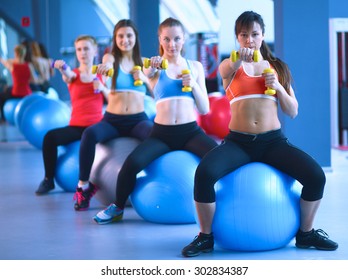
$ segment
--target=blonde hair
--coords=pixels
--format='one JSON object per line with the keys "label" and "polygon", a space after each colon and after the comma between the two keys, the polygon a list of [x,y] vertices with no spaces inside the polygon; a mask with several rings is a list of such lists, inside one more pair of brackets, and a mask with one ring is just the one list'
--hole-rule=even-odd
{"label": "blonde hair", "polygon": [[97,42],[95,38],[93,36],[87,35],[81,35],[76,38],[74,43],[76,44],[78,42],[83,40],[90,41],[93,45],[97,46]]}
{"label": "blonde hair", "polygon": [[25,46],[20,44],[21,45],[16,45],[14,49],[14,51],[19,57],[24,59],[24,58],[26,54],[26,48]]}

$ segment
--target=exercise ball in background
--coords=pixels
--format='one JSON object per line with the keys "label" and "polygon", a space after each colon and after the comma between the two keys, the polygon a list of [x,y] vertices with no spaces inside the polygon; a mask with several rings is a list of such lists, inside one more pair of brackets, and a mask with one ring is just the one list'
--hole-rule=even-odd
{"label": "exercise ball in background", "polygon": [[149,119],[153,121],[156,115],[156,106],[154,98],[150,97],[152,96],[145,95],[144,100],[144,106],[145,112]]}
{"label": "exercise ball in background", "polygon": [[139,145],[140,142],[141,141],[135,138],[125,137],[118,137],[120,138],[113,139],[104,143],[99,143],[96,145],[95,158],[92,168],[90,176],[90,181],[98,187],[98,191],[96,192],[95,197],[99,202],[106,206],[114,202],[116,197],[116,183],[119,171],[121,168],[127,156]]}
{"label": "exercise ball in background", "polygon": [[216,211],[213,222],[213,230],[216,244],[223,248],[230,250],[245,251],[260,251],[277,249],[286,246],[294,237],[300,225],[300,208],[299,204],[301,185],[295,180],[289,176],[266,164],[256,162],[248,164],[225,176],[218,181],[215,186],[216,192]]}
{"label": "exercise ball in background", "polygon": [[15,125],[14,118],[14,114],[16,106],[17,106],[21,99],[17,98],[13,99],[8,99],[5,103],[3,107],[3,111],[5,119],[10,125]]}
{"label": "exercise ball in background", "polygon": [[47,94],[46,92],[46,97],[50,99],[59,100],[59,95],[57,91],[52,87],[49,87],[48,90]]}
{"label": "exercise ball in background", "polygon": [[67,192],[75,192],[76,188],[79,178],[79,155],[80,141],[76,141],[64,146],[64,149],[60,149],[59,155],[58,155],[56,168],[55,177],[57,183],[61,188]]}
{"label": "exercise ball in background", "polygon": [[69,107],[61,101],[44,98],[34,103],[31,104],[23,113],[19,128],[22,133],[28,142],[37,148],[42,149],[43,138],[48,131],[55,128],[67,126],[69,124],[70,116],[71,111]]}
{"label": "exercise ball in background", "polygon": [[13,115],[15,125],[18,129],[20,128],[20,124],[24,111],[33,103],[45,98],[43,94],[38,94],[34,93],[32,94],[22,98],[18,103],[14,111],[14,117]]}
{"label": "exercise ball in background", "polygon": [[208,117],[211,112],[211,104],[214,100],[222,97],[223,95],[219,92],[208,93],[209,105],[209,111],[207,114],[203,115],[202,115],[197,111],[197,123],[208,135],[212,135],[212,132],[209,128],[207,124]]}
{"label": "exercise ball in background", "polygon": [[228,127],[230,120],[231,115],[230,110],[230,105],[228,100],[225,95],[221,95],[220,93],[211,93],[209,97],[210,110],[208,114],[199,116],[199,124],[204,130],[208,134],[217,137],[218,139],[222,139],[230,132]]}
{"label": "exercise ball in background", "polygon": [[145,168],[143,174],[138,176],[135,188],[130,197],[130,200],[136,212],[145,220],[150,222],[168,224],[180,224],[195,223],[195,212],[193,200],[193,193],[194,177],[195,171],[200,160],[196,155],[186,151],[172,151],[154,160],[149,166]]}

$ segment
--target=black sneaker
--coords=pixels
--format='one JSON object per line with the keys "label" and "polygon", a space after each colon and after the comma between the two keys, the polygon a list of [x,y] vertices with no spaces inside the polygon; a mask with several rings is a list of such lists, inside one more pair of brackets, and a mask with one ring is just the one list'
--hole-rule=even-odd
{"label": "black sneaker", "polygon": [[320,229],[316,230],[312,229],[310,232],[303,232],[299,230],[296,235],[296,247],[303,249],[308,249],[306,248],[314,247],[319,250],[325,250],[330,251],[335,250],[338,248],[338,244],[335,242],[329,239],[329,237],[327,233]]}
{"label": "black sneaker", "polygon": [[38,195],[40,195],[47,194],[47,193],[55,188],[54,180],[53,179],[49,179],[45,178],[40,184],[38,188],[35,193]]}
{"label": "black sneaker", "polygon": [[203,251],[203,253],[207,253],[213,251],[214,247],[214,238],[212,233],[210,234],[199,233],[199,235],[195,237],[193,241],[187,246],[183,248],[182,253],[183,256],[188,257],[192,257],[200,255]]}
{"label": "black sneaker", "polygon": [[83,191],[82,188],[77,188],[74,196],[74,200],[77,200],[74,206],[75,210],[77,211],[81,211],[86,210],[89,208],[90,200],[93,197],[97,190],[97,187],[93,184],[90,181],[89,183],[89,187],[87,190]]}

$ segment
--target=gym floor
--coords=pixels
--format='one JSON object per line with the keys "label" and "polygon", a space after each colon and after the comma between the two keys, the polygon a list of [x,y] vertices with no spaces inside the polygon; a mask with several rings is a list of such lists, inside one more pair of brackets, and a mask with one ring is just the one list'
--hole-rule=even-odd
{"label": "gym floor", "polygon": [[[35,192],[43,175],[43,167],[41,151],[26,142],[15,127],[4,124],[0,124],[0,209],[1,213],[0,220],[1,227],[0,234],[0,260],[177,260],[184,259],[181,255],[181,249],[190,242],[199,230],[197,224],[172,225],[156,224],[144,221],[130,206],[126,208],[123,221],[117,224],[97,225],[91,218],[105,206],[92,198],[90,210],[82,212],[76,212],[73,207],[73,193],[67,193],[57,186],[55,190],[45,196],[36,196]],[[327,184],[324,198],[316,218],[315,228],[321,228],[329,234],[331,238],[339,243],[338,250],[330,252],[311,249],[307,250],[297,249],[294,245],[294,240],[284,248],[262,252],[239,252],[227,251],[216,246],[214,252],[200,255],[195,260],[348,260],[348,190],[347,186],[348,152],[332,149],[332,170],[326,172],[327,178]]]}

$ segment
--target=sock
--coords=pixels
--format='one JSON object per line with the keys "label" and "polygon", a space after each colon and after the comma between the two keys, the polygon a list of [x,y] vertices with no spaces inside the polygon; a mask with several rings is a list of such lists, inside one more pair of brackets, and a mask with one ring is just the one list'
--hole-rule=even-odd
{"label": "sock", "polygon": [[299,232],[300,234],[304,236],[309,235],[313,233],[314,229],[313,229],[309,231],[307,231],[305,232],[300,229]]}
{"label": "sock", "polygon": [[200,232],[199,235],[204,238],[209,238],[213,236],[213,233],[207,234]]}
{"label": "sock", "polygon": [[89,188],[89,184],[87,183],[82,185],[78,184],[78,188],[80,188],[84,191],[88,189]]}

